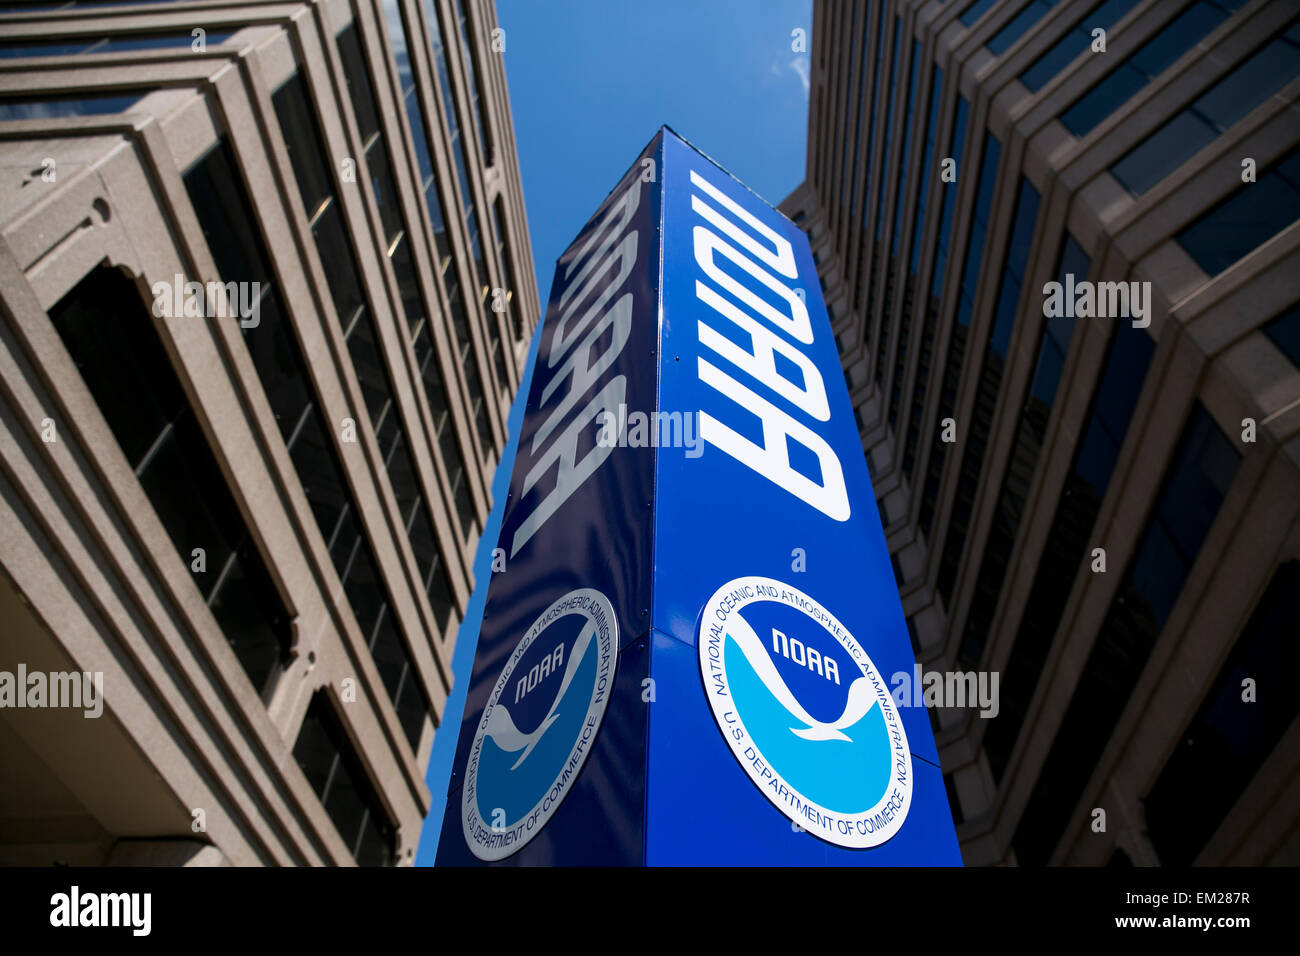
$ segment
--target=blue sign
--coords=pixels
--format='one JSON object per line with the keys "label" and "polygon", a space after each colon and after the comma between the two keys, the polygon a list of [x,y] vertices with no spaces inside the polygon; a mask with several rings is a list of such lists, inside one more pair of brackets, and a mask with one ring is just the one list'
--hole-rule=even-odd
{"label": "blue sign", "polygon": [[960,864],[929,721],[921,709],[896,705],[888,677],[915,666],[858,435],[806,238],[797,227],[666,128],[657,135],[557,264],[497,552],[503,563],[491,582],[439,846],[439,864]]}

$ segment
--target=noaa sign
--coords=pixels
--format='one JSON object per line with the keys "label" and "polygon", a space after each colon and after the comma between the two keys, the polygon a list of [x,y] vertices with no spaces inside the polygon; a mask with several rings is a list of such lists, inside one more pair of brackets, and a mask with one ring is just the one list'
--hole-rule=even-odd
{"label": "noaa sign", "polygon": [[883,677],[915,665],[838,355],[806,238],[796,226],[665,127],[648,145],[556,264],[498,542],[507,564],[492,577],[449,786],[437,863],[454,865],[655,864],[935,865],[961,863],[932,734],[924,709],[898,707]]}
{"label": "noaa sign", "polygon": [[715,721],[740,765],[769,801],[794,823],[829,842],[845,847],[866,848],[885,842],[902,826],[911,802],[911,762],[901,721],[886,681],[850,632],[830,613],[797,588],[769,578],[749,577],[727,582],[705,605],[698,645],[701,672]]}
{"label": "noaa sign", "polygon": [[607,707],[612,676],[617,662],[617,626],[609,600],[593,589],[578,589],[560,598],[539,617],[521,639],[501,673],[481,719],[470,754],[462,800],[463,835],[473,853],[482,860],[497,860],[520,850],[552,817],[583,767]]}

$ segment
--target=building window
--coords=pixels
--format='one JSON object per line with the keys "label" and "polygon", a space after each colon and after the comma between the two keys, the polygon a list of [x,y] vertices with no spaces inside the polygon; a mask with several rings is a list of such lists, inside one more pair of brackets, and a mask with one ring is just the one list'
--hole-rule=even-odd
{"label": "building window", "polygon": [[[870,112],[863,115],[860,108],[857,118],[857,133],[855,141],[853,163],[848,171],[851,214],[856,214],[865,237],[867,230],[871,165],[876,131],[879,124],[873,121],[878,114],[880,96],[881,74],[884,60],[886,23],[888,18],[889,4],[882,3],[876,29],[872,57],[861,64],[860,106],[867,103],[866,88],[868,76],[872,76],[871,87]],[[854,305],[861,305],[861,293],[865,284],[858,281],[854,295]],[[858,171],[860,166],[862,170],[862,203],[860,209],[858,203]],[[870,127],[866,152],[862,153],[862,139],[864,127]],[[863,14],[869,18],[871,10],[865,9]],[[852,263],[846,263],[846,268],[851,268]]]}
{"label": "building window", "polygon": [[[115,37],[63,37],[45,40],[16,39],[0,41],[0,59],[55,56],[70,56],[146,50],[191,48],[195,38],[189,31],[171,33],[145,33]],[[217,31],[207,30],[204,37],[206,47],[216,46],[232,37],[236,31]]]}
{"label": "building window", "polygon": [[412,750],[416,748],[430,709],[408,649],[391,613],[391,601],[363,529],[329,430],[321,415],[301,351],[282,312],[265,244],[255,225],[248,196],[235,171],[228,146],[223,141],[186,172],[183,178],[221,278],[226,281],[257,281],[263,285],[258,326],[244,329],[245,341],[319,529],[366,644],[371,653]]}
{"label": "building window", "polygon": [[1077,137],[1084,137],[1101,122],[1230,17],[1247,0],[1199,0],[1162,28],[1150,39],[1096,84],[1060,116],[1062,124]]}
{"label": "building window", "polygon": [[995,56],[1000,56],[1008,49],[1048,12],[1056,6],[1059,0],[1032,0],[998,31],[985,45]]}
{"label": "building window", "polygon": [[294,758],[317,795],[343,841],[359,866],[393,866],[396,853],[395,830],[382,805],[357,753],[325,691],[317,691],[313,696],[293,749]]}
{"label": "building window", "polygon": [[915,98],[922,53],[922,47],[919,40],[914,40],[912,46],[911,63],[904,118],[904,135],[900,158],[901,171],[895,204],[895,214],[891,234],[891,255],[897,259],[899,251],[904,203],[908,173],[910,168],[915,112]]}
{"label": "building window", "polygon": [[469,22],[464,5],[463,0],[454,0],[454,6],[461,42],[464,64],[476,127],[483,156],[483,166],[488,167],[494,163],[495,148],[490,125],[484,112],[479,87],[477,63],[474,53],[475,49],[469,40],[472,26]]}
{"label": "building window", "polygon": [[[1073,330],[1073,317],[1063,315],[1045,320],[1032,379],[1022,404],[1020,418],[1012,445],[966,619],[960,651],[961,659],[973,667],[981,661],[1000,592],[1002,588],[1033,478],[1037,467]],[[1067,273],[1083,280],[1089,272],[1090,259],[1073,237],[1066,234],[1057,271],[1058,281],[1064,283]]]}
{"label": "building window", "polygon": [[[918,281],[919,257],[926,217],[927,199],[931,181],[937,178],[939,171],[933,165],[936,131],[941,98],[943,74],[937,65],[932,70],[926,137],[920,169],[921,173],[915,212],[912,218],[912,241],[904,310],[909,322],[914,306]],[[909,482],[913,479],[921,421],[928,385],[933,342],[937,326],[937,304],[927,301],[917,368],[914,376],[903,457],[903,472]],[[904,348],[900,347],[900,368]]]}
{"label": "building window", "polygon": [[983,744],[994,778],[1001,779],[1030,706],[1072,587],[1087,554],[1092,531],[1140,395],[1155,347],[1148,333],[1122,321],[1113,332],[1109,353],[1055,511],[1046,541],[1038,559],[1031,588],[1002,680],[1000,713],[987,722]]}
{"label": "building window", "polygon": [[1218,275],[1300,218],[1300,147],[1279,159],[1253,183],[1243,183],[1234,192],[1177,234],[1175,238],[1178,243],[1209,277]]}
{"label": "building window", "polygon": [[1300,306],[1296,306],[1271,321],[1263,329],[1265,334],[1287,357],[1296,368],[1300,370]]}
{"label": "building window", "polygon": [[[453,331],[456,339],[457,361],[465,378],[470,404],[470,415],[484,453],[493,445],[487,417],[485,394],[469,331],[469,323],[457,270],[453,260],[444,215],[445,200],[433,169],[431,139],[439,128],[427,126],[410,55],[412,37],[419,38],[421,32],[405,22],[397,0],[382,0],[387,31],[397,64],[399,81],[402,86],[406,116],[423,182],[422,186],[439,256],[439,268],[446,290]],[[452,475],[454,496],[463,527],[475,528],[466,477],[461,475],[459,481]],[[430,334],[425,334],[423,346],[413,335],[417,357],[433,355]],[[444,441],[454,445],[453,431],[449,428],[439,437],[446,461],[450,461]],[[419,362],[437,378],[436,360]],[[429,395],[431,404],[438,400],[431,391]]]}
{"label": "building window", "polygon": [[1300,592],[1300,562],[1292,560],[1278,568],[1252,615],[1145,801],[1147,830],[1163,865],[1192,865],[1300,712],[1300,695],[1262,690],[1256,701],[1242,702],[1243,682],[1247,677],[1271,685],[1300,670],[1300,643],[1295,640],[1295,595]]}
{"label": "building window", "polygon": [[1108,31],[1138,4],[1139,0],[1102,0],[1081,17],[1061,39],[1036,59],[1019,77],[1020,82],[1031,92],[1037,92],[1080,55],[1089,50],[1092,42],[1092,30],[1099,28]]}
{"label": "building window", "polygon": [[[848,211],[850,199],[850,189],[857,189],[852,184],[856,179],[856,173],[861,143],[861,134],[863,122],[862,110],[866,97],[870,73],[867,67],[870,47],[870,28],[859,30],[860,5],[854,4],[850,6],[851,26],[848,35],[856,46],[861,34],[862,52],[858,68],[858,81],[855,91],[851,91],[846,100],[853,104],[844,122],[845,136],[839,159],[840,172],[838,193],[842,211]],[[849,67],[846,59],[845,67],[846,83],[852,83],[848,73]],[[850,137],[849,130],[856,130],[855,136]],[[851,152],[849,138],[853,139]]]}
{"label": "building window", "polygon": [[939,170],[933,166],[936,130],[940,110],[943,79],[942,71],[937,65],[932,68],[931,88],[926,138],[922,162],[920,167],[921,173],[915,212],[913,219],[913,231],[910,268],[910,276],[914,279],[919,267],[919,255],[925,221],[929,188],[932,181],[938,177]]}
{"label": "building window", "polygon": [[382,0],[382,7],[390,44],[394,54],[408,128],[410,132],[421,180],[421,187],[430,218],[439,260],[440,273],[445,273],[451,262],[451,254],[439,186],[432,166],[430,140],[410,57],[407,32],[398,0]]}
{"label": "building window", "polygon": [[0,96],[0,120],[42,120],[125,113],[147,94],[150,90],[117,90],[98,94],[85,94],[22,96]]}
{"label": "building window", "polygon": [[[947,273],[947,261],[956,201],[955,196],[959,189],[958,182],[943,183],[943,196],[941,204],[940,228],[934,256],[930,294],[935,299],[940,299]],[[964,138],[970,106],[964,97],[959,96],[948,146],[960,181],[963,172],[961,168],[964,149]],[[940,172],[936,169],[928,174],[937,176]]]}
{"label": "building window", "polygon": [[[434,0],[425,0],[425,11],[443,105],[451,141],[451,154],[456,165],[456,173],[469,237],[474,279],[478,285],[478,302],[485,305],[489,291],[483,243],[469,172],[466,144],[460,125],[448,69],[442,28]],[[505,381],[504,347],[495,323],[488,322],[491,355],[490,360],[503,389]],[[469,341],[468,316],[457,288],[453,305],[453,318],[457,328],[457,335],[467,350]],[[491,441],[483,440],[483,449],[485,453],[493,447]],[[480,380],[477,389],[483,391]]]}
{"label": "building window", "polygon": [[499,195],[493,204],[493,214],[496,237],[496,250],[499,272],[506,285],[503,304],[508,321],[512,327],[515,338],[521,340],[525,337],[524,316],[516,299],[515,277],[506,223],[506,217],[503,197]]}
{"label": "building window", "polygon": [[[393,265],[406,322],[413,335],[425,328],[425,314],[410,252],[410,235],[400,212],[395,177],[378,123],[378,111],[355,26],[349,26],[336,37],[345,68],[348,86],[363,141],[363,148],[375,203],[379,207],[385,235],[380,252],[387,255]],[[385,421],[374,423],[377,436],[381,436],[381,452],[402,516],[404,529],[414,553],[439,632],[445,634],[455,611],[429,509],[389,387]],[[441,382],[433,362],[423,370],[426,385],[441,393]],[[376,342],[372,342],[364,357],[383,369]],[[354,329],[367,329],[368,316],[354,325]],[[459,457],[448,464],[450,469],[458,463]],[[385,373],[383,385],[390,386]]]}
{"label": "building window", "polygon": [[[137,288],[121,271],[104,266],[94,270],[49,311],[50,317],[187,569],[257,693],[267,700],[287,658],[291,639],[289,616],[171,363]],[[202,570],[195,570],[196,549],[202,549]]]}
{"label": "building window", "polygon": [[1300,23],[1295,25],[1252,55],[1110,167],[1111,174],[1135,196],[1141,196],[1277,92],[1300,75]]}
{"label": "building window", "polygon": [[904,575],[896,554],[891,553],[890,557],[891,565],[896,582],[897,587],[901,589],[904,585]]}
{"label": "building window", "polygon": [[1241,456],[1199,402],[1194,405],[1153,512],[1073,692],[1070,703],[1012,842],[1020,863],[1047,863],[1132,694],[1159,636],[1170,615],[1232,483]]}
{"label": "building window", "polygon": [[[936,588],[946,604],[950,603],[978,487],[1006,364],[1009,344],[1034,233],[1040,196],[1026,177],[1022,177],[1013,216],[1005,264],[999,287],[993,327],[980,363],[975,407],[968,421],[956,491],[940,561]],[[963,280],[962,303],[958,311],[958,321],[968,324],[979,271],[971,271],[969,259]],[[980,224],[980,211],[978,203],[969,249],[976,260],[984,244],[988,226]],[[981,190],[991,194],[996,171],[987,166],[991,158],[996,167],[997,153],[986,148],[985,166],[981,176]],[[988,142],[997,142],[990,134]]]}
{"label": "building window", "polygon": [[944,774],[943,779],[945,789],[954,825],[959,825],[964,822],[964,815],[961,805],[953,780],[952,774]]}
{"label": "building window", "polygon": [[[918,525],[928,537],[932,527],[948,444],[942,441],[942,419],[953,416],[968,331],[965,324],[957,322],[952,325],[946,361],[943,367],[939,406],[922,493]],[[940,229],[932,267],[931,297],[926,309],[934,311],[936,323],[947,271],[948,256],[958,189],[958,183],[947,183],[941,205]],[[959,96],[950,146],[960,182],[964,139],[969,107],[965,98]]]}
{"label": "building window", "polygon": [[[885,216],[886,187],[890,179],[890,159],[894,106],[900,63],[901,18],[896,17],[891,57],[890,83],[888,88],[880,175],[877,186],[877,199],[875,236],[877,244],[882,240]],[[881,323],[888,321],[887,309]],[[886,337],[882,331],[882,340]]]}
{"label": "building window", "polygon": [[998,0],[975,0],[960,14],[959,19],[962,24],[967,27],[971,26],[983,16]]}

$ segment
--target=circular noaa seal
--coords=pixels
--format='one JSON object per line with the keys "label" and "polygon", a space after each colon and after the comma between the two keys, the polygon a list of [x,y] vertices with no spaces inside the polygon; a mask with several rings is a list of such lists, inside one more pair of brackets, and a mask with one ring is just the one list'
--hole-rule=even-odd
{"label": "circular noaa seal", "polygon": [[520,639],[494,686],[479,723],[467,763],[461,815],[466,843],[477,858],[496,861],[517,852],[539,833],[571,789],[589,754],[608,704],[618,651],[618,626],[611,603],[600,591],[582,587],[562,596],[543,612]]}
{"label": "circular noaa seal", "polygon": [[703,608],[698,644],[699,661],[706,694],[720,731],[748,776],[774,806],[799,827],[835,845],[858,849],[876,846],[893,837],[906,819],[912,796],[911,760],[902,721],[886,683],[862,647],[832,613],[798,589],[767,577],[750,576],[734,579],[717,590]]}

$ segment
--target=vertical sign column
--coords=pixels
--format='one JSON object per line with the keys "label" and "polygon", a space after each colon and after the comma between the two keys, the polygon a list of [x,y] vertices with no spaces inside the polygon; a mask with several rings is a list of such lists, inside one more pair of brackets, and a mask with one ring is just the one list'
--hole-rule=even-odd
{"label": "vertical sign column", "polygon": [[644,173],[661,165],[657,136],[558,262],[529,395],[453,769],[437,860],[438,864],[636,864],[642,860],[646,704],[640,699],[647,674],[654,449],[619,441],[629,408],[653,408],[656,394],[660,182]]}
{"label": "vertical sign column", "polygon": [[961,863],[931,730],[924,709],[898,707],[891,695],[890,676],[913,673],[914,659],[841,368],[806,238],[794,225],[671,132],[665,132],[659,414],[695,421],[704,449],[660,447],[656,464],[652,667],[656,701],[650,708],[646,824],[647,863],[899,865]]}

